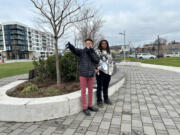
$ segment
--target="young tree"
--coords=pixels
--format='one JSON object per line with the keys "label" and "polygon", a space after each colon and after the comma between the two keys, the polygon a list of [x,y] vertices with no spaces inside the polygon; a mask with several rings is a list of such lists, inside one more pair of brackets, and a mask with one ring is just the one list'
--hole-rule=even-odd
{"label": "young tree", "polygon": [[66,30],[72,26],[72,24],[91,18],[93,16],[89,11],[86,17],[82,14],[85,12],[87,12],[85,8],[87,0],[86,2],[86,0],[79,2],[81,1],[75,0],[31,0],[31,1],[38,12],[39,18],[42,24],[45,24],[46,26],[50,26],[51,32],[53,33],[54,37],[55,45],[56,65],[57,80],[57,84],[61,84],[61,80],[60,75],[61,77],[59,66],[58,47],[58,42],[61,37],[62,39],[62,37],[66,31]]}
{"label": "young tree", "polygon": [[[103,35],[100,32],[101,29],[104,23],[103,19],[102,18],[98,16],[97,11],[95,11],[93,12],[97,14],[94,15],[94,17],[87,19],[76,24],[76,28],[78,32],[79,38],[79,40],[83,43],[85,39],[90,38],[95,42],[96,45],[97,41],[103,39]],[[89,12],[84,13],[84,17],[88,18],[87,17],[88,13]],[[88,11],[90,11],[89,9]]]}
{"label": "young tree", "polygon": [[153,46],[151,50],[153,51],[151,52],[155,54],[156,49],[154,45]]}

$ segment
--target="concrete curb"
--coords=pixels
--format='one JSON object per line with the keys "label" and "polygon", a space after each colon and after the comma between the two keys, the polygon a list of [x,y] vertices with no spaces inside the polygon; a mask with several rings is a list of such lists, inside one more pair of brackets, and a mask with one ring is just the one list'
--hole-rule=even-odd
{"label": "concrete curb", "polygon": [[180,67],[164,66],[160,65],[146,64],[141,64],[141,67],[152,68],[161,69],[170,71],[179,72],[180,74]]}
{"label": "concrete curb", "polygon": [[169,71],[180,72],[180,67],[165,66],[161,65],[150,64],[146,64],[138,62],[120,62],[122,63],[117,63],[117,65],[119,65],[120,67],[120,65],[135,66],[139,66],[149,68],[153,68],[167,70]]}
{"label": "concrete curb", "polygon": [[[7,96],[6,93],[9,90],[15,87],[24,82],[26,81],[24,80],[20,80],[9,84],[2,87],[0,87],[0,121],[5,121],[26,122],[31,122],[47,120],[53,119],[70,115],[80,112],[82,110],[81,103],[81,95],[80,91],[75,92],[68,94],[59,96],[40,98],[16,98]],[[111,96],[122,86],[125,81],[125,78],[123,77],[114,84],[113,85],[109,87],[109,96]],[[95,104],[96,98],[96,91],[94,88],[93,93],[93,104]]]}

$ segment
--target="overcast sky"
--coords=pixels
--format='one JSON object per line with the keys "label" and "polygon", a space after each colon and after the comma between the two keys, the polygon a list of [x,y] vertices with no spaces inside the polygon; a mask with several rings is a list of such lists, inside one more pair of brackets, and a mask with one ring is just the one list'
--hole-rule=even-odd
{"label": "overcast sky", "polygon": [[[105,23],[102,29],[102,33],[105,37],[110,43],[112,45],[123,44],[123,36],[118,34],[120,32],[126,31],[126,43],[131,42],[135,46],[141,45],[144,43],[149,43],[156,39],[157,35],[165,38],[169,41],[175,40],[180,41],[180,0],[89,0],[93,3],[92,7],[96,7],[96,8],[100,9],[100,15],[104,18]],[[36,27],[36,24],[32,22],[34,22],[34,18],[33,7],[32,3],[28,0],[0,0],[0,22],[13,21],[17,21],[28,25],[32,27]]]}

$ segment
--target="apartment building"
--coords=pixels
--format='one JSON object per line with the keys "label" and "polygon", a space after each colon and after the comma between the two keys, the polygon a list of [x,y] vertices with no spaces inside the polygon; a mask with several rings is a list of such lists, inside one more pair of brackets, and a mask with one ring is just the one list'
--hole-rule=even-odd
{"label": "apartment building", "polygon": [[167,46],[165,48],[166,53],[169,54],[180,54],[180,42],[172,41],[173,42],[169,42]]}
{"label": "apartment building", "polygon": [[30,59],[42,57],[47,57],[47,55],[51,55],[54,54],[54,42],[53,35],[50,33],[39,31],[29,27],[23,24],[16,22],[9,22],[7,23],[1,23],[0,26],[0,56],[5,58],[6,59]]}

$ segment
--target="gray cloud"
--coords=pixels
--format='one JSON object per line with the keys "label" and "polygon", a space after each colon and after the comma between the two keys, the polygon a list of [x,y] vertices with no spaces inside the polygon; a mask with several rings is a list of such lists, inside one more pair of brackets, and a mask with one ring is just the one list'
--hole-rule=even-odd
{"label": "gray cloud", "polygon": [[172,40],[180,40],[179,36],[180,28],[180,23],[179,19],[180,13],[178,6],[180,3],[180,1],[176,0],[165,0],[167,1],[161,0],[157,1],[153,0],[135,0],[137,1],[128,0],[124,1],[120,0],[114,0],[110,1],[106,0],[102,0],[97,4],[101,5],[102,9],[100,9],[105,11],[101,14],[103,15],[106,22],[106,23],[103,29],[104,35],[106,35],[107,39],[110,40],[111,44],[114,44],[123,43],[123,38],[118,35],[118,33],[124,31],[122,30],[126,30],[127,34],[127,41],[130,41],[137,45],[155,40],[158,34],[163,37],[171,41]]}
{"label": "gray cloud", "polygon": [[[169,40],[169,41],[174,40],[180,41],[180,22],[179,18],[180,14],[180,7],[179,9],[180,1],[178,0],[121,0],[90,0],[91,6],[100,9],[100,13],[103,17],[105,21],[105,24],[102,30],[102,32],[112,45],[117,44],[123,44],[123,37],[117,34],[126,29],[127,37],[127,42],[130,41],[136,45],[136,46],[141,44],[150,42],[154,40],[158,34],[163,37]],[[18,21],[26,24],[34,27],[34,15],[32,11],[33,9],[32,3],[28,0],[0,0],[0,7],[1,10],[0,15],[0,21]]]}

